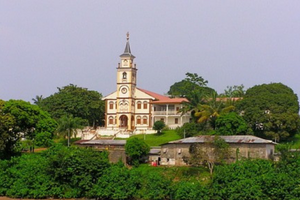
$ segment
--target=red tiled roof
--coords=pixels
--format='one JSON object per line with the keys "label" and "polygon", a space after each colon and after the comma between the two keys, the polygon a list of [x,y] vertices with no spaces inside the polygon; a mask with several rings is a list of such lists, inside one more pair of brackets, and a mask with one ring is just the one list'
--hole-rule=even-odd
{"label": "red tiled roof", "polygon": [[177,104],[184,102],[184,101],[187,102],[189,101],[185,98],[171,98],[167,96],[161,95],[153,92],[138,88],[138,89],[155,98],[155,100],[151,103],[155,104],[172,103],[179,103]]}

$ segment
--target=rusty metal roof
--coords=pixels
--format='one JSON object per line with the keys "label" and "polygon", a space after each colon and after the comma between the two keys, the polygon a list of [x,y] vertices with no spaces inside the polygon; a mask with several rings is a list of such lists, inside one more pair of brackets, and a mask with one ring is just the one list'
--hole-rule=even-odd
{"label": "rusty metal roof", "polygon": [[[257,144],[278,144],[270,140],[268,140],[251,135],[233,135],[229,136],[218,136],[221,138],[225,140],[225,142],[230,143],[241,143],[248,144],[252,143]],[[208,135],[200,135],[202,136],[191,137],[179,140],[169,142],[165,144],[171,144],[190,143],[203,143],[209,141],[210,141],[216,136]]]}

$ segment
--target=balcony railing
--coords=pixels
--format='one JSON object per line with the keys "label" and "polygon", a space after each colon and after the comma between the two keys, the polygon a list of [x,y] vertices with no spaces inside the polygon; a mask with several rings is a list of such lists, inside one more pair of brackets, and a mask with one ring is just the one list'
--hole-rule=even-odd
{"label": "balcony railing", "polygon": [[[154,110],[153,115],[171,115],[180,116],[181,114],[181,113],[175,110],[169,110],[167,111],[155,111]],[[184,114],[187,115],[189,114]]]}

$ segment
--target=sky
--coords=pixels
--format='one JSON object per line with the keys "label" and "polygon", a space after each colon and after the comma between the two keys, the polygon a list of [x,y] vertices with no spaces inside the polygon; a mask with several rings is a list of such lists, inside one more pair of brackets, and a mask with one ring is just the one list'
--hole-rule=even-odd
{"label": "sky", "polygon": [[224,92],[227,86],[239,85],[243,84],[247,89],[259,84],[280,82],[293,89],[296,94],[300,97],[300,0],[246,0],[242,1],[238,0],[196,0],[182,1],[172,0],[160,1],[156,0],[150,1],[130,0],[126,1],[76,0],[29,0],[25,1],[9,0],[0,0],[0,99],[6,100],[13,99],[21,99],[29,102],[38,95],[46,97],[57,92],[57,88],[72,84],[100,92],[104,96],[116,91],[116,70],[126,43],[126,33],[130,32],[130,44],[132,54],[136,57],[135,62],[138,68],[137,81],[137,87],[162,94],[167,93],[171,85],[184,79],[187,72],[196,73],[208,81],[208,86],[220,93]]}

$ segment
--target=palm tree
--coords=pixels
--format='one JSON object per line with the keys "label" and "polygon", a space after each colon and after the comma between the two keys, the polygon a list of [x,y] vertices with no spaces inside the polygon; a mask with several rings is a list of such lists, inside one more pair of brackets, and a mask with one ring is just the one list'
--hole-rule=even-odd
{"label": "palm tree", "polygon": [[198,112],[200,110],[201,106],[204,102],[205,97],[203,93],[201,92],[196,92],[194,91],[189,94],[191,95],[186,96],[186,99],[189,100],[182,103],[183,105],[179,112],[180,113],[183,115],[189,112],[191,112],[192,117],[196,112]]}
{"label": "palm tree", "polygon": [[44,98],[43,97],[42,95],[36,95],[36,97],[34,98],[32,98],[32,100],[34,104],[39,106]]}
{"label": "palm tree", "polygon": [[58,120],[58,126],[57,131],[61,136],[69,138],[68,139],[68,148],[70,145],[70,137],[72,136],[76,137],[77,131],[78,129],[82,129],[84,127],[83,124],[87,121],[80,118],[76,117],[75,118],[71,115],[68,116],[64,116]]}
{"label": "palm tree", "polygon": [[200,123],[202,123],[209,122],[212,128],[215,129],[215,123],[216,119],[221,115],[219,114],[227,113],[233,110],[234,110],[235,107],[232,105],[226,105],[224,101],[228,100],[226,99],[218,98],[218,96],[216,92],[212,92],[211,96],[207,98],[206,103],[207,104],[202,104],[199,108],[199,110],[193,115],[197,118],[197,122]]}

